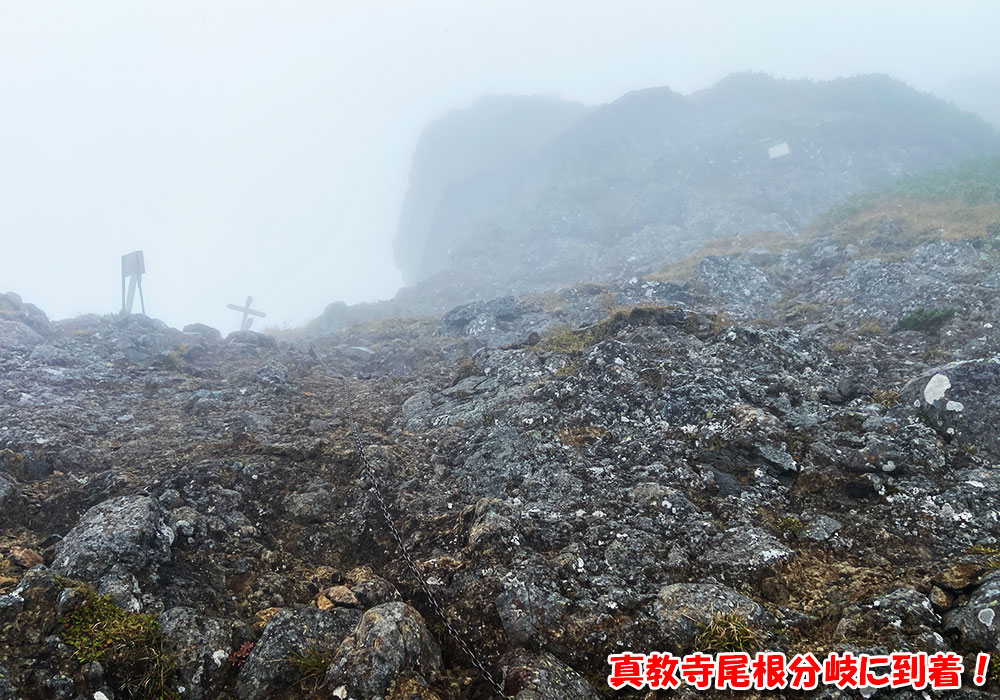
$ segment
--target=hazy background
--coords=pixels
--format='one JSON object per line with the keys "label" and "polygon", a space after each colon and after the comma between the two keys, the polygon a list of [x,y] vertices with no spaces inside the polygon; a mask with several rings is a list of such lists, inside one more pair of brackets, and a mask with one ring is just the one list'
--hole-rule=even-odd
{"label": "hazy background", "polygon": [[145,250],[147,311],[175,326],[200,320],[229,332],[240,319],[224,305],[252,295],[268,316],[258,326],[303,323],[336,299],[351,302],[390,297],[401,283],[390,250],[413,147],[424,124],[450,108],[466,106],[484,93],[529,93],[601,104],[633,89],[666,84],[684,93],[703,88],[733,70],[761,70],[781,76],[822,78],[882,71],[982,109],[990,102],[975,102],[980,76],[1000,76],[1000,4],[992,0],[952,1],[666,1],[434,0],[348,3],[314,0],[283,3],[244,0],[36,2],[0,1],[0,291],[14,290],[55,318],[119,309],[120,254]]}

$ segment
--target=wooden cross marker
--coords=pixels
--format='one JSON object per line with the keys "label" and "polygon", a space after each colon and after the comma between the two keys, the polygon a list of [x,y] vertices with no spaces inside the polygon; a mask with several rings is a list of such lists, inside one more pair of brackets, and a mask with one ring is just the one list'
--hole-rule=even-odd
{"label": "wooden cross marker", "polygon": [[237,311],[242,312],[243,316],[241,324],[241,330],[245,331],[250,329],[253,323],[253,319],[249,316],[266,317],[266,313],[250,309],[253,301],[252,297],[248,296],[244,308],[234,304],[227,304],[227,308]]}

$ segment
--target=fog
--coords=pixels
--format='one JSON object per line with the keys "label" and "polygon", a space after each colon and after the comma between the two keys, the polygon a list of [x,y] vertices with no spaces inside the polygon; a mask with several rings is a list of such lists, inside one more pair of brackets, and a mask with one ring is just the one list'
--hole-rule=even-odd
{"label": "fog", "polygon": [[978,81],[1000,72],[1000,6],[992,0],[957,2],[726,2],[482,0],[358,3],[305,0],[289,3],[213,0],[209,2],[4,2],[0,9],[0,289],[15,291],[57,319],[85,312],[111,313],[120,307],[120,255],[144,249],[147,273],[142,284],[148,313],[178,327],[198,320],[228,331],[238,327],[239,315],[225,307],[251,296],[268,315],[257,327],[301,324],[336,299],[351,302],[390,297],[400,285],[391,248],[411,154],[426,121],[488,93],[543,94],[599,105],[637,88],[666,84],[683,93],[706,87],[733,70],[759,70],[785,77],[822,78],[881,71],[984,110],[996,101],[975,103]]}

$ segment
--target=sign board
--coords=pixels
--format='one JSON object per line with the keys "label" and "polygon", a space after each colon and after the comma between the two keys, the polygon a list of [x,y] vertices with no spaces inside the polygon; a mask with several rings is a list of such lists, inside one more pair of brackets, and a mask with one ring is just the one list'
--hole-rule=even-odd
{"label": "sign board", "polygon": [[790,150],[786,141],[769,148],[768,153],[771,160],[786,156],[790,154]]}

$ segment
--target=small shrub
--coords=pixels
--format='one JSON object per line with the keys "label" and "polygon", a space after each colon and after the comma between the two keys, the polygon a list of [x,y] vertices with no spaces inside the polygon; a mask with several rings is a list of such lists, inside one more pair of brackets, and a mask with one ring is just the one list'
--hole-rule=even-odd
{"label": "small shrub", "polygon": [[715,614],[709,625],[699,624],[700,630],[694,640],[694,646],[697,651],[708,653],[714,653],[730,651],[751,652],[761,647],[763,640],[761,634],[752,628],[745,617],[736,612]]}
{"label": "small shrub", "polygon": [[831,351],[836,354],[845,354],[849,352],[852,348],[852,343],[845,341],[836,341],[831,347]]}
{"label": "small shrub", "polygon": [[910,330],[921,331],[930,333],[937,332],[955,317],[956,310],[950,306],[932,309],[920,309],[903,317],[896,325],[895,330],[899,331]]}
{"label": "small shrub", "polygon": [[180,342],[168,354],[163,357],[163,365],[165,369],[177,372],[183,372],[186,366],[186,355],[190,348],[186,342]]}
{"label": "small shrub", "polygon": [[255,645],[255,642],[245,642],[237,649],[232,652],[228,658],[228,661],[231,666],[237,670],[241,668],[246,662]]}
{"label": "small shrub", "polygon": [[797,535],[799,533],[805,528],[805,524],[796,518],[791,516],[786,516],[780,519],[777,525],[780,529],[793,535]]}
{"label": "small shrub", "polygon": [[949,359],[951,358],[951,352],[945,348],[940,346],[934,346],[925,352],[925,360],[929,362],[937,362]]}

